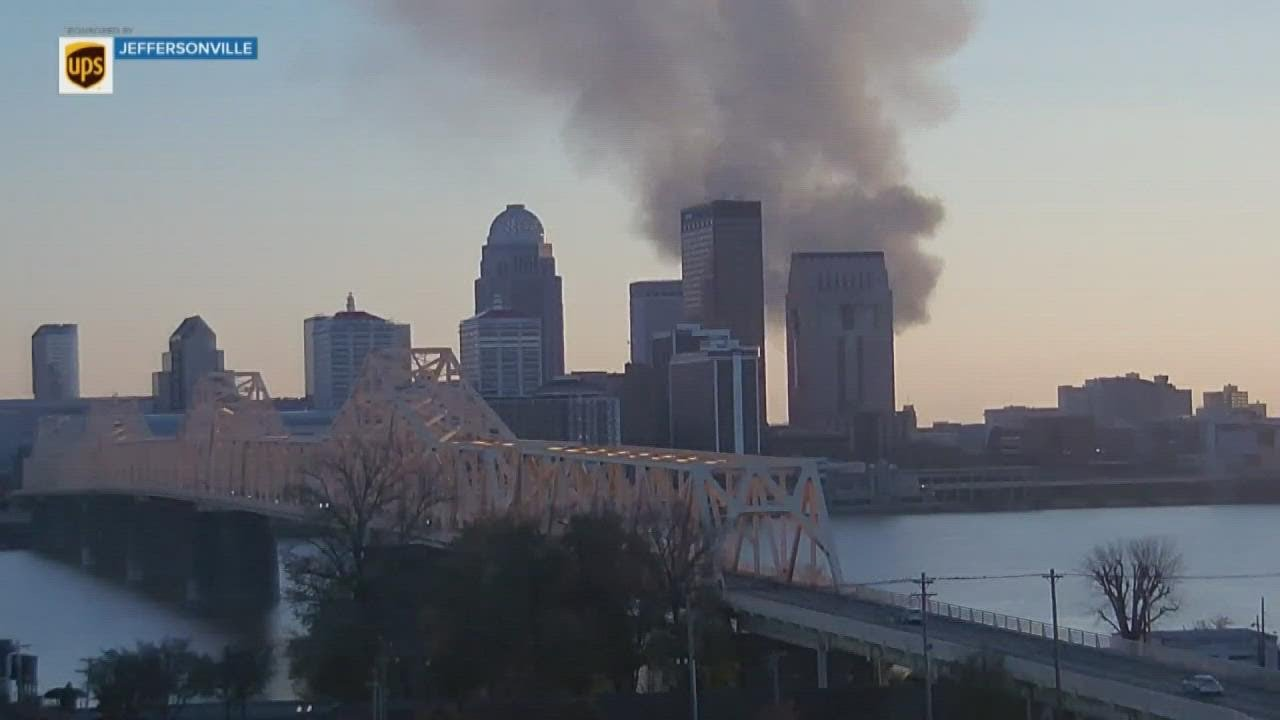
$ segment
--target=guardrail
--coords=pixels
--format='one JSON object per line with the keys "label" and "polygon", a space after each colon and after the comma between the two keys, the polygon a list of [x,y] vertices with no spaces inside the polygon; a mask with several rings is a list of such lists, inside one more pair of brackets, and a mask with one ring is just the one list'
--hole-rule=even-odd
{"label": "guardrail", "polygon": [[[928,614],[956,620],[989,626],[995,628],[1048,639],[1053,639],[1053,624],[930,599],[928,603]],[[910,609],[920,609],[918,596],[891,592],[863,586],[852,585],[841,589],[841,593],[868,601]],[[1060,642],[1099,649],[1111,648],[1110,636],[1076,628],[1067,627],[1060,624],[1058,628]]]}
{"label": "guardrail", "polygon": [[[1210,673],[1221,679],[1280,692],[1280,672],[1264,669],[1248,663],[1217,658],[1152,642],[1135,642],[1099,633],[1058,625],[1060,643],[1099,649],[1178,668],[1189,673]],[[928,606],[929,615],[988,626],[1007,631],[1048,639],[1053,638],[1053,625],[1049,623],[930,599]],[[864,586],[851,585],[840,589],[842,594],[880,604],[918,610],[920,605],[918,596],[881,590]]]}

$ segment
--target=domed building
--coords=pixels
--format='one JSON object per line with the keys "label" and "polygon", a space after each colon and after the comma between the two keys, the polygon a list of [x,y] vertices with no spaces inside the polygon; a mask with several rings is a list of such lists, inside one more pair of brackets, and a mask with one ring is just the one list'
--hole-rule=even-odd
{"label": "domed building", "polygon": [[537,216],[525,208],[524,204],[510,204],[505,210],[498,214],[491,223],[487,240],[487,245],[514,246],[539,246],[544,243],[545,233],[541,222]]}
{"label": "domed building", "polygon": [[492,220],[482,253],[480,276],[475,282],[475,310],[476,316],[498,306],[541,321],[542,382],[546,382],[564,374],[564,356],[562,282],[557,274],[551,245],[545,241],[545,230],[539,218],[522,204],[510,204]]}

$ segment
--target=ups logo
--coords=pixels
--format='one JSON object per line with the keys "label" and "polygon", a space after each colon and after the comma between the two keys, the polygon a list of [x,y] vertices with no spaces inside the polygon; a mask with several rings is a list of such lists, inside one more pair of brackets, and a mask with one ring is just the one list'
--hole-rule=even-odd
{"label": "ups logo", "polygon": [[67,44],[64,49],[64,72],[67,79],[72,83],[84,89],[88,89],[102,82],[107,75],[107,47],[101,42],[84,41]]}

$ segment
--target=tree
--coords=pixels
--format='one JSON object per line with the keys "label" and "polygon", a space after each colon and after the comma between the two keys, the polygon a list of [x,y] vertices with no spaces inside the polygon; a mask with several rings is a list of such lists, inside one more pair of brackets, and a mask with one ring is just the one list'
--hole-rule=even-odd
{"label": "tree", "polygon": [[1026,709],[1017,684],[1004,667],[1004,658],[994,653],[983,651],[972,655],[953,667],[947,675],[940,679],[938,686],[938,695],[946,712],[946,717],[956,720],[998,720],[1026,717]]}
{"label": "tree", "polygon": [[353,429],[337,434],[304,472],[304,481],[295,489],[302,504],[312,509],[312,518],[321,530],[310,539],[315,552],[292,558],[288,568],[294,587],[294,600],[307,606],[334,594],[359,599],[365,594],[370,576],[367,565],[372,547],[389,544],[407,544],[424,540],[431,530],[431,511],[445,499],[438,482],[440,469],[433,453],[394,419],[387,422],[357,421]]}
{"label": "tree", "polygon": [[712,674],[720,676],[736,674],[736,669],[730,666],[733,655],[729,640],[729,619],[715,596],[715,554],[719,547],[720,536],[708,529],[694,500],[690,497],[663,506],[641,516],[637,523],[637,531],[647,539],[655,567],[658,592],[667,609],[665,626],[651,633],[646,649],[646,665],[654,674],[656,686],[687,682],[687,672],[677,666],[688,658],[687,622],[693,621],[700,679]]}
{"label": "tree", "polygon": [[115,649],[106,651],[100,657],[87,659],[83,670],[90,694],[97,699],[99,711],[106,720],[132,720],[144,714],[164,720],[174,720],[189,700],[208,693],[202,683],[201,666],[211,660],[190,650],[188,640],[167,639],[159,643],[138,643],[135,649]]}
{"label": "tree", "polygon": [[1084,559],[1083,573],[1091,579],[1093,585],[1104,597],[1105,603],[1098,611],[1099,616],[1123,638],[1131,640],[1144,640],[1160,619],[1178,610],[1179,604],[1175,591],[1178,577],[1183,568],[1183,560],[1172,541],[1157,537],[1144,537],[1095,546]]}
{"label": "tree", "polygon": [[230,720],[232,707],[239,707],[241,720],[246,719],[248,701],[262,693],[271,675],[272,653],[270,646],[248,647],[227,646],[218,658],[203,658],[198,667],[198,684],[209,694],[222,700],[224,704],[224,717]]}
{"label": "tree", "polygon": [[1230,617],[1223,615],[1219,615],[1208,619],[1197,620],[1193,625],[1193,629],[1200,630],[1220,630],[1232,627],[1233,623]]}
{"label": "tree", "polygon": [[289,643],[290,675],[303,683],[309,693],[346,701],[366,698],[372,676],[352,671],[354,667],[370,672],[387,664],[390,644],[397,638],[416,637],[417,623],[392,622],[402,618],[387,612],[388,607],[400,607],[384,596],[397,590],[379,581],[389,573],[385,565],[396,549],[426,540],[431,530],[431,513],[446,498],[438,481],[442,474],[434,453],[401,422],[357,415],[347,427],[336,430],[328,445],[305,471],[303,483],[296,489],[300,501],[311,509],[318,530],[305,551],[294,554],[285,565],[291,583],[287,592],[307,633]]}
{"label": "tree", "polygon": [[600,515],[577,515],[570,519],[560,543],[567,556],[566,573],[562,583],[563,607],[581,620],[591,634],[585,659],[597,674],[603,674],[616,693],[630,693],[636,690],[638,671],[645,661],[644,652],[651,633],[663,624],[665,600],[657,581],[659,564],[648,540],[643,534],[626,529],[621,518],[614,513]]}
{"label": "tree", "polygon": [[580,671],[582,663],[566,649],[590,641],[587,633],[560,604],[560,584],[564,575],[565,554],[553,540],[530,523],[503,518],[481,521],[466,527],[452,545],[442,567],[442,579],[430,600],[431,623],[435,629],[433,663],[448,694],[458,699],[523,697],[569,686],[572,692],[581,688]]}
{"label": "tree", "polygon": [[674,620],[679,618],[681,609],[685,608],[690,600],[696,600],[699,592],[711,586],[714,574],[714,552],[718,545],[718,538],[706,528],[693,500],[676,502],[642,516],[637,525],[639,532],[647,538],[658,568],[658,579]]}

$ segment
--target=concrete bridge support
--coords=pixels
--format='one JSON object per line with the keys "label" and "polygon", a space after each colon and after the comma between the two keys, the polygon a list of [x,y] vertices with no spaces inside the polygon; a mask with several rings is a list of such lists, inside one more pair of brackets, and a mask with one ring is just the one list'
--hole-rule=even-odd
{"label": "concrete bridge support", "polygon": [[121,581],[163,599],[187,604],[218,613],[234,613],[268,607],[276,601],[279,589],[277,547],[269,519],[254,514],[228,511],[206,512],[189,502],[104,495],[96,496],[42,498],[32,507],[36,550],[100,576]]}
{"label": "concrete bridge support", "polygon": [[35,502],[31,508],[33,531],[32,537],[33,547],[41,553],[68,563],[77,564],[81,563],[80,518],[80,506],[77,499],[66,497],[48,497]]}
{"label": "concrete bridge support", "polygon": [[829,642],[826,636],[820,635],[815,646],[815,651],[817,663],[816,667],[817,685],[819,689],[829,689],[828,667],[829,663]]}

